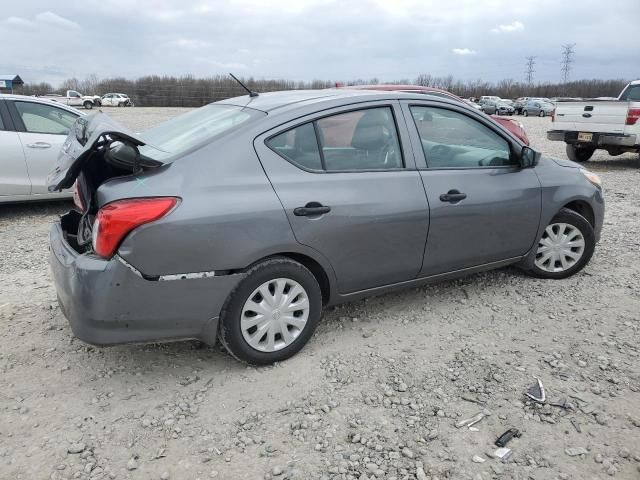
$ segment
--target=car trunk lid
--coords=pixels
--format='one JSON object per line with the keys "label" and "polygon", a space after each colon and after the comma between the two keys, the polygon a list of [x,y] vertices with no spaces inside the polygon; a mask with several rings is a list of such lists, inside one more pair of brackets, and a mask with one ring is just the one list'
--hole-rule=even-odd
{"label": "car trunk lid", "polygon": [[[58,191],[72,186],[89,161],[96,160],[108,161],[107,150],[117,142],[127,146],[137,153],[137,148],[148,144],[144,139],[120,124],[102,112],[84,117],[78,117],[63,145],[55,167],[49,174],[47,178],[47,186],[49,191]],[[117,160],[111,159],[113,166],[125,172],[129,168],[131,173],[148,168],[162,166],[163,162],[132,154],[128,156],[124,155],[117,158]]]}

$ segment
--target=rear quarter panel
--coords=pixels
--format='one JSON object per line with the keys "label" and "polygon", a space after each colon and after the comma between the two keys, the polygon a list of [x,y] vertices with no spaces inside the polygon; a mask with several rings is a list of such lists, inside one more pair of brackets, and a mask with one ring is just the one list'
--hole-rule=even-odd
{"label": "rear quarter panel", "polygon": [[100,205],[122,198],[154,196],[176,196],[181,198],[180,204],[167,216],[156,222],[139,227],[128,235],[120,246],[119,254],[146,275],[159,275],[227,270],[240,270],[265,257],[284,252],[302,253],[316,259],[330,274],[328,263],[314,251],[297,243],[293,235],[284,211],[258,160],[252,145],[252,138],[240,139],[235,136],[223,142],[214,142],[165,167],[142,176],[114,179],[102,185],[98,191],[98,201]]}

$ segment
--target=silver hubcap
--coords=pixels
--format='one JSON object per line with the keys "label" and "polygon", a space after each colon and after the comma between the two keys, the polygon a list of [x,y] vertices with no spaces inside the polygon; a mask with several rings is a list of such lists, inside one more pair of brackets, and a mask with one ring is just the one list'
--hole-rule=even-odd
{"label": "silver hubcap", "polygon": [[274,352],[282,349],[291,344],[305,328],[309,313],[309,299],[306,291],[298,282],[285,278],[277,278],[264,283],[254,290],[244,305],[241,316],[241,328],[244,339],[254,349],[264,352]]}
{"label": "silver hubcap", "polygon": [[542,270],[549,272],[561,272],[570,268],[578,262],[584,253],[585,241],[581,232],[575,226],[565,223],[555,223],[547,226],[543,235],[539,242],[535,261],[535,265]]}

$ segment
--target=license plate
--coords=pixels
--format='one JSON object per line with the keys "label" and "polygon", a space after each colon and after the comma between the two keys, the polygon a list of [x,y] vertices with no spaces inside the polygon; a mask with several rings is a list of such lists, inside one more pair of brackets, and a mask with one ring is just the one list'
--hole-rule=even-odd
{"label": "license plate", "polygon": [[591,142],[593,137],[593,135],[592,133],[580,132],[578,134],[577,140],[580,142]]}

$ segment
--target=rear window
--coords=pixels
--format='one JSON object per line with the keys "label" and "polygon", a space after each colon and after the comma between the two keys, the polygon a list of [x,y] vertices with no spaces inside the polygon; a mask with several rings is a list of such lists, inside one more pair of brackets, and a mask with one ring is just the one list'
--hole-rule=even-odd
{"label": "rear window", "polygon": [[620,100],[627,101],[640,101],[640,84],[636,84],[634,85],[629,85],[621,95]]}
{"label": "rear window", "polygon": [[234,131],[255,119],[265,117],[266,113],[249,108],[232,105],[210,104],[162,123],[144,132],[140,135],[148,144],[140,148],[141,155],[156,160],[162,160],[181,154],[205,144],[214,139]]}

